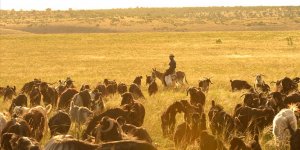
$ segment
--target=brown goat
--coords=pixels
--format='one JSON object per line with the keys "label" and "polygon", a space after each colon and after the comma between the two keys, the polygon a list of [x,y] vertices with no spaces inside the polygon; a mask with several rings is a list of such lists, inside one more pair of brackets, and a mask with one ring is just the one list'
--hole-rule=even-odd
{"label": "brown goat", "polygon": [[230,145],[230,146],[229,150],[261,150],[261,147],[259,143],[258,137],[256,134],[253,141],[252,139],[249,144],[245,144],[244,142],[241,138],[235,137],[231,140]]}
{"label": "brown goat", "polygon": [[235,90],[239,90],[248,89],[248,90],[252,88],[252,87],[247,81],[241,80],[230,80],[231,84],[232,92],[237,91]]}
{"label": "brown goat", "polygon": [[288,128],[291,134],[290,141],[290,150],[299,150],[300,148],[300,129],[296,129],[296,131],[293,130],[290,124],[288,124]]}
{"label": "brown goat", "polygon": [[205,106],[205,101],[206,97],[204,93],[202,91],[195,87],[191,87],[187,89],[187,97],[190,92],[190,102],[191,104],[197,106],[195,105],[202,104],[200,105]]}
{"label": "brown goat", "polygon": [[195,142],[196,139],[200,137],[200,134],[202,130],[206,130],[205,121],[206,123],[205,114],[201,114],[195,113],[192,117],[191,122],[185,122],[177,126],[177,128],[174,134],[174,139],[175,147],[178,148],[185,150],[187,146],[192,143]]}
{"label": "brown goat", "polygon": [[[94,115],[92,119],[88,121],[86,129],[83,132],[82,138],[85,139],[87,139],[88,135],[91,135],[95,136],[94,130],[103,117],[107,116],[111,118],[116,119],[121,116],[125,118],[127,123],[132,124],[139,127],[142,125],[144,119],[142,116],[146,115],[143,112],[143,107],[142,107],[137,103],[133,105],[124,104],[126,105],[122,106],[127,109],[117,108],[115,108],[109,109],[102,113],[97,115]],[[132,117],[135,116],[138,115],[138,117]],[[142,112],[143,114],[140,113]]]}
{"label": "brown goat", "polygon": [[80,92],[86,90],[91,90],[90,85],[87,84],[83,84],[80,89]]}
{"label": "brown goat", "polygon": [[41,94],[38,87],[36,87],[31,90],[29,95],[30,99],[30,106],[33,107],[39,105],[40,105],[41,99]]}
{"label": "brown goat", "polygon": [[201,132],[200,137],[200,144],[199,142],[200,148],[202,150],[226,150],[226,147],[225,147],[223,142],[222,141],[218,139],[214,136],[208,133],[209,132],[205,130]]}
{"label": "brown goat", "polygon": [[151,144],[147,142],[139,140],[123,140],[119,141],[108,142],[101,144],[99,149],[97,150],[125,150],[156,150],[156,148]]}
{"label": "brown goat", "polygon": [[12,114],[15,107],[18,106],[23,106],[27,107],[27,99],[26,95],[22,94],[20,94],[15,98],[13,99],[11,104],[9,108],[9,112]]}
{"label": "brown goat", "polygon": [[134,84],[131,84],[129,88],[129,92],[132,93],[135,99],[144,98],[145,98],[141,90],[137,84],[133,83]]}
{"label": "brown goat", "polygon": [[69,115],[67,113],[60,110],[54,114],[49,120],[48,124],[50,131],[51,137],[56,135],[59,134],[67,134],[70,128],[71,124],[71,119]]}
{"label": "brown goat", "polygon": [[122,95],[124,93],[128,91],[127,86],[127,85],[123,83],[119,83],[117,89],[118,93]]}
{"label": "brown goat", "polygon": [[210,84],[214,84],[212,83],[210,78],[206,78],[202,80],[199,80],[199,89],[200,87],[203,92],[208,92],[209,90],[209,88]]}
{"label": "brown goat", "polygon": [[146,130],[147,129],[145,129],[141,127],[137,127],[131,124],[127,124],[125,119],[123,117],[119,117],[118,119],[117,117],[117,121],[121,127],[122,130],[124,134],[128,135],[130,137],[134,137],[135,139],[145,141],[149,143],[152,143],[152,140],[149,134]]}
{"label": "brown goat", "polygon": [[49,88],[48,83],[45,82],[41,82],[39,87],[40,89],[40,91],[43,97],[43,101],[45,105],[45,106],[50,104],[54,107],[56,108],[58,99],[58,92],[54,89],[56,88],[50,87]]}
{"label": "brown goat", "polygon": [[74,89],[68,89],[64,91],[59,98],[58,105],[58,109],[69,109],[70,105],[70,101],[71,102],[74,95],[78,93],[78,91]]}
{"label": "brown goat", "polygon": [[125,121],[132,124],[133,120],[132,122],[131,119],[136,119],[134,118],[128,118],[129,114],[129,112],[120,108],[112,108],[114,109],[109,109],[102,113],[97,115],[94,115],[92,119],[88,121],[86,129],[83,132],[82,138],[85,139],[87,139],[88,135],[92,135],[95,136],[95,134],[94,132],[96,127],[103,117],[107,116],[111,118],[117,119],[118,117],[122,116],[127,120]]}
{"label": "brown goat", "polygon": [[155,76],[151,75],[153,76],[150,76],[146,75],[146,85],[150,84],[151,83],[155,80]]}
{"label": "brown goat", "polygon": [[12,118],[11,120],[7,122],[7,123],[3,129],[1,133],[1,137],[2,136],[6,133],[14,133],[18,135],[23,136],[29,137],[31,135],[31,131],[29,126],[27,122],[28,121],[26,121],[21,118]]}
{"label": "brown goat", "polygon": [[108,95],[109,94],[114,95],[117,91],[118,85],[117,87],[117,83],[112,83],[114,84],[110,84],[106,85],[106,90]]}
{"label": "brown goat", "polygon": [[42,82],[41,79],[33,79],[35,80],[25,83],[21,89],[21,93],[29,94],[32,89],[37,86]]}
{"label": "brown goat", "polygon": [[8,99],[12,99],[15,94],[16,96],[16,87],[15,86],[13,87],[8,86],[4,89],[3,93],[4,91],[3,101],[6,101]]}
{"label": "brown goat", "polygon": [[133,103],[129,103],[121,106],[122,108],[123,109],[128,111],[128,116],[129,118],[133,118],[131,124],[133,124],[137,126],[142,126],[144,122],[145,114],[145,109],[143,105],[139,102],[134,100]]}
{"label": "brown goat", "polygon": [[107,86],[107,85],[112,84],[117,84],[115,80],[112,80],[104,79],[103,83]]}
{"label": "brown goat", "polygon": [[15,133],[6,133],[3,135],[3,139],[4,139],[1,143],[1,147],[5,150],[40,150],[39,144],[35,139],[22,136],[14,134]]}
{"label": "brown goat", "polygon": [[161,127],[163,132],[163,136],[165,137],[169,134],[173,134],[176,123],[176,114],[179,113],[184,112],[186,111],[185,107],[180,101],[176,101],[169,106],[168,107],[163,113],[161,116]]}
{"label": "brown goat", "polygon": [[108,92],[107,93],[106,85],[104,84],[98,84],[95,88],[95,90],[98,90],[101,94],[102,92],[102,96],[107,96]]}
{"label": "brown goat", "polygon": [[142,79],[142,76],[138,76],[134,79],[133,83],[137,84],[140,88],[141,85]]}
{"label": "brown goat", "polygon": [[253,108],[246,106],[240,106],[242,105],[235,107],[235,111],[233,116],[235,120],[236,124],[236,127],[238,131],[243,133],[247,131],[250,131],[251,134],[257,134],[258,131],[256,130],[261,130],[266,126],[271,124],[275,115],[275,111],[273,109],[269,107],[257,108]]}
{"label": "brown goat", "polygon": [[88,143],[74,138],[70,135],[59,135],[52,137],[46,144],[44,148],[46,150],[52,150],[56,149],[67,150],[96,150],[99,146],[99,145]]}
{"label": "brown goat", "polygon": [[219,105],[216,105],[214,99],[212,102],[212,105],[210,109],[208,114],[210,123],[210,127],[214,135],[221,135],[223,138],[228,140],[233,133],[235,128],[234,118],[223,110],[223,107]]}
{"label": "brown goat", "polygon": [[103,142],[116,141],[122,140],[123,138],[122,136],[123,132],[120,126],[116,120],[106,116],[102,118],[99,124],[96,128],[97,132],[96,139],[95,143],[99,143],[99,140]]}
{"label": "brown goat", "polygon": [[27,121],[30,127],[31,131],[31,137],[35,138],[37,141],[41,141],[44,135],[44,131],[46,124],[46,116],[41,112],[37,110],[31,110],[26,114],[25,114],[23,118]]}
{"label": "brown goat", "polygon": [[158,86],[155,80],[153,80],[149,85],[148,90],[149,96],[151,96],[157,93],[158,89]]}

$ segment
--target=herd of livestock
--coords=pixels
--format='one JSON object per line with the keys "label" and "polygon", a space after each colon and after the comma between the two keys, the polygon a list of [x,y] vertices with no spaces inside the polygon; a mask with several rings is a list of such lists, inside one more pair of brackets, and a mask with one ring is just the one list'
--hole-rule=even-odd
{"label": "herd of livestock", "polygon": [[[95,149],[108,150],[153,150],[157,149],[146,129],[142,127],[144,122],[146,108],[139,99],[144,99],[145,97],[141,89],[143,76],[137,76],[132,84],[118,83],[114,80],[105,79],[94,88],[87,84],[82,85],[80,89],[76,89],[73,80],[69,77],[64,81],[60,80],[56,83],[48,83],[39,79],[28,82],[17,92],[16,87],[12,86],[0,87],[0,93],[4,101],[9,103],[8,113],[4,112],[0,113],[1,150],[37,150],[41,149],[50,150],[91,150]],[[300,94],[298,90],[299,77],[292,78],[286,77],[273,83],[277,89],[272,92],[270,87],[263,79],[263,75],[259,74],[255,78],[254,87],[244,80],[230,80],[232,91],[245,90],[242,103],[236,105],[233,113],[226,112],[221,105],[212,100],[210,104],[206,103],[207,94],[212,83],[211,79],[205,78],[199,81],[199,86],[187,88],[187,94],[190,100],[178,100],[169,105],[161,115],[161,128],[163,136],[173,140],[177,149],[185,149],[190,145],[196,144],[202,150],[262,150],[259,139],[265,127],[272,126],[275,144],[279,147],[289,146],[291,150],[300,150],[300,130],[298,126],[300,102]],[[151,76],[146,76],[146,83],[150,97],[158,92],[157,78],[163,81],[163,74],[154,69]],[[120,107],[106,109],[104,98],[116,94],[121,94]],[[177,72],[174,76],[174,82],[181,84],[187,84],[184,72]],[[176,124],[176,115],[182,113],[185,121]],[[70,135],[71,124],[74,126],[76,137]],[[253,139],[248,142],[240,137],[248,135]],[[211,106],[208,112],[204,112],[204,105]],[[40,145],[41,139],[46,139],[46,145]],[[49,132],[50,138],[45,136]]]}

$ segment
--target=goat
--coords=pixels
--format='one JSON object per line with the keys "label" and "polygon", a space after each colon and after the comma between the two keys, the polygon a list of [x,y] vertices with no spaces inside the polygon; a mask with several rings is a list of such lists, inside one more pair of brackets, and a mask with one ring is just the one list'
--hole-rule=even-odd
{"label": "goat", "polygon": [[200,87],[203,92],[208,92],[209,89],[209,85],[212,84],[214,83],[212,83],[210,78],[206,78],[202,80],[199,80],[199,89]]}
{"label": "goat", "polygon": [[135,99],[143,98],[144,99],[145,98],[141,90],[137,84],[133,83],[134,84],[131,84],[129,88],[129,92],[132,93]]}
{"label": "goat", "polygon": [[127,86],[127,85],[123,83],[119,83],[117,89],[118,93],[122,95],[124,93],[128,91]]}
{"label": "goat", "polygon": [[163,112],[163,114],[161,116],[161,127],[163,132],[163,136],[165,137],[169,134],[173,134],[176,123],[176,114],[179,113],[184,112],[186,111],[185,107],[181,102],[177,101],[173,103]]}
{"label": "goat", "polygon": [[201,132],[200,137],[200,141],[199,145],[201,150],[226,150],[226,147],[225,147],[223,142],[222,141],[218,139],[214,136],[208,133],[209,132],[205,130]]}
{"label": "goat", "polygon": [[153,80],[149,85],[148,90],[149,96],[153,96],[152,95],[157,93],[158,89],[158,86],[155,80]]}
{"label": "goat", "polygon": [[13,111],[16,106],[23,106],[27,107],[27,98],[24,94],[20,94],[15,98],[13,99],[11,104],[9,108],[9,112],[12,114]]}
{"label": "goat", "polygon": [[48,124],[50,131],[51,137],[56,135],[57,134],[67,134],[70,128],[71,124],[71,119],[69,115],[67,113],[60,110],[57,112],[49,119]]}
{"label": "goat", "polygon": [[3,135],[3,139],[1,143],[1,147],[6,150],[41,150],[41,147],[40,149],[39,144],[35,139],[18,135],[17,135],[13,133],[6,133]]}
{"label": "goat", "polygon": [[89,90],[83,90],[73,96],[72,100],[74,103],[74,105],[86,107],[90,109],[91,107],[91,96],[89,92]]}
{"label": "goat", "polygon": [[52,150],[56,149],[63,150],[94,150],[98,149],[99,145],[88,143],[74,138],[70,135],[59,135],[52,137],[45,145],[44,150]]}
{"label": "goat", "polygon": [[75,105],[73,101],[72,101],[70,105],[70,109],[69,112],[71,120],[79,125],[79,129],[80,127],[80,125],[85,123],[89,117],[91,117],[93,114],[94,113],[87,108],[85,107],[80,107]]}
{"label": "goat", "polygon": [[146,130],[147,129],[145,129],[141,127],[137,127],[131,124],[127,124],[125,118],[121,117],[120,117],[116,119],[119,124],[120,125],[122,130],[124,134],[134,137],[135,139],[145,141],[149,143],[152,143],[152,140],[150,136]]}
{"label": "goat", "polygon": [[205,105],[205,101],[206,97],[204,93],[202,91],[195,87],[189,87],[187,90],[187,97],[190,92],[190,102],[191,104],[196,106],[197,104],[201,104],[203,106]]}
{"label": "goat", "polygon": [[30,137],[32,137],[36,139],[36,140],[40,142],[44,135],[44,132],[46,124],[46,116],[41,112],[37,110],[31,110],[26,114],[25,114],[23,118],[27,121],[30,127],[31,131],[30,130],[31,134]]}
{"label": "goat", "polygon": [[247,81],[241,80],[230,80],[231,84],[232,92],[237,91],[235,90],[239,90],[248,89],[248,90],[252,88],[252,87]]}
{"label": "goat", "polygon": [[142,76],[138,76],[134,79],[133,83],[137,84],[140,88],[141,85],[142,79]]}
{"label": "goat", "polygon": [[291,135],[288,129],[289,125],[294,132],[297,128],[297,119],[294,113],[294,110],[290,109],[283,109],[274,117],[273,124],[273,134],[275,138],[275,141],[280,143],[283,142],[288,141]]}
{"label": "goat", "polygon": [[58,109],[68,109],[70,106],[70,102],[71,102],[74,95],[78,93],[78,91],[74,89],[68,89],[64,91],[59,98],[58,105]]}
{"label": "goat", "polygon": [[196,139],[200,137],[200,134],[202,130],[207,130],[205,129],[207,128],[203,129],[203,123],[204,125],[206,120],[204,114],[200,114],[196,113],[192,116],[191,122],[185,122],[177,126],[176,130],[174,134],[174,138],[175,147],[178,148],[182,149],[186,149],[187,146],[192,143],[195,142]]}
{"label": "goat", "polygon": [[255,135],[254,140],[251,140],[249,144],[245,144],[243,140],[241,138],[235,137],[231,140],[230,145],[230,146],[229,150],[262,150],[260,145],[259,142],[258,135]]}

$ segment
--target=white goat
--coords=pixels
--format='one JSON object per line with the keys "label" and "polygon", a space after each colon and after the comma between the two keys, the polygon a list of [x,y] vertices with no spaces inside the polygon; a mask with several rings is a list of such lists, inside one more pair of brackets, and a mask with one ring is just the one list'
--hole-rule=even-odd
{"label": "white goat", "polygon": [[288,142],[291,135],[289,130],[288,127],[290,126],[294,132],[297,128],[297,119],[294,113],[295,109],[291,107],[290,109],[283,109],[277,114],[273,120],[273,134],[275,138],[276,143],[280,143],[279,144],[283,143]]}

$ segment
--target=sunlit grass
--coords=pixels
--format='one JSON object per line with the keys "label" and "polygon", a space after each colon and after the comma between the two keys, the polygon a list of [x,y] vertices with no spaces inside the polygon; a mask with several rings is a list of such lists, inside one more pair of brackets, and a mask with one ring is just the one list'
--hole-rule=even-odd
{"label": "sunlit grass", "polygon": [[[164,89],[158,79],[159,92],[152,97],[148,96],[145,81],[145,74],[150,75],[153,67],[163,71],[168,67],[168,55],[174,52],[178,70],[184,71],[191,86],[197,86],[198,80],[204,77],[212,77],[213,84],[208,93],[205,109],[206,113],[211,105],[211,100],[215,100],[219,104],[223,105],[226,111],[231,114],[236,104],[242,102],[241,96],[242,92],[232,93],[230,89],[229,79],[244,79],[253,84],[253,75],[261,73],[266,75],[265,79],[267,83],[288,76],[300,76],[300,32],[296,31],[289,32],[212,32],[190,33],[133,33],[111,34],[50,34],[44,35],[26,34],[0,35],[0,86],[16,85],[18,90],[26,82],[38,78],[52,83],[70,75],[78,88],[84,83],[88,83],[93,87],[105,78],[114,79],[118,82],[131,83],[136,76],[140,75],[144,76],[142,87],[146,99],[140,101],[145,105],[146,113],[144,127],[148,130],[159,149],[174,149],[172,140],[163,138],[160,126],[160,116],[167,106],[177,100],[188,99],[185,90],[188,86],[177,89]],[[106,106],[110,108],[120,106],[120,95],[115,95],[106,99]],[[265,131],[261,142],[266,145],[273,141],[269,132]],[[294,45],[290,46],[285,39],[289,36],[293,37]],[[7,110],[9,103],[0,106],[1,111]],[[178,117],[177,123],[183,123],[182,115]],[[221,39],[223,44],[215,44],[216,39]],[[48,141],[48,134],[41,143]],[[76,135],[73,128],[71,134]],[[270,149],[265,145],[265,149]]]}

